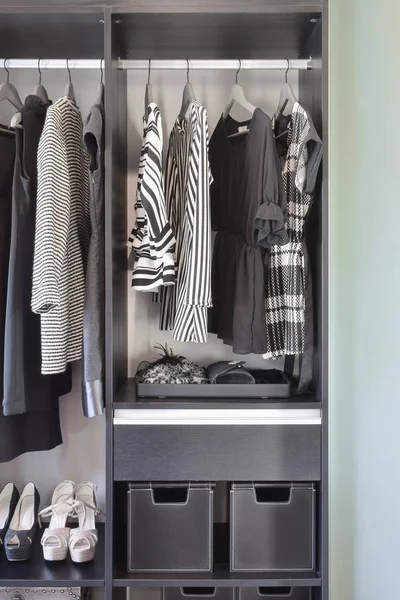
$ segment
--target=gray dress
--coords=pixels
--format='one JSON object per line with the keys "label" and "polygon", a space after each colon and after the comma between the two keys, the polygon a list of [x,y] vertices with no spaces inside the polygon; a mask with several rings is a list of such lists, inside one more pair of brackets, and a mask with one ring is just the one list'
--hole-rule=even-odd
{"label": "gray dress", "polygon": [[87,417],[93,417],[101,414],[104,407],[103,381],[104,375],[104,247],[104,175],[103,152],[103,133],[104,121],[102,104],[95,104],[91,109],[83,131],[83,139],[89,158],[90,197],[89,208],[91,228],[86,275],[85,300],[83,332],[83,365],[82,372],[83,376],[82,387],[83,413]]}
{"label": "gray dress", "polygon": [[[214,181],[211,188],[212,229],[217,232],[214,245],[212,276],[212,294],[213,306],[210,329],[227,344],[232,345],[234,353],[245,354],[251,353],[262,354],[266,349],[264,294],[264,248],[277,244],[285,244],[288,240],[285,224],[286,209],[279,163],[273,136],[270,118],[257,107],[250,122],[238,123],[229,116],[225,120],[221,118],[210,140],[210,163]],[[235,137],[227,137],[245,125],[249,127],[248,134]]]}

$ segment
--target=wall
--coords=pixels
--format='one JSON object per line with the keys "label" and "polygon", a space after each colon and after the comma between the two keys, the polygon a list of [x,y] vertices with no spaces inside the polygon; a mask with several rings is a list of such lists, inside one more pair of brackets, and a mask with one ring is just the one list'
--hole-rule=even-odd
{"label": "wall", "polygon": [[[74,384],[72,393],[61,398],[60,403],[61,421],[64,444],[51,451],[26,454],[8,463],[0,464],[0,487],[8,481],[14,481],[20,490],[27,481],[34,481],[41,495],[41,506],[44,507],[50,504],[52,491],[57,484],[64,479],[71,479],[78,483],[83,480],[93,481],[97,486],[97,497],[99,506],[104,508],[105,485],[104,462],[104,416],[88,420],[82,415],[80,385],[80,364],[75,364],[74,369]],[[72,75],[77,102],[85,119],[92,103],[96,100],[100,73],[96,71],[73,71]],[[32,91],[37,83],[38,76],[36,70],[10,70],[10,80],[16,87],[22,100]],[[62,95],[68,79],[66,71],[44,71],[42,81],[47,90],[49,97],[54,101]],[[9,103],[0,103],[0,122],[8,124],[15,109]],[[0,81],[6,80],[2,73],[0,71]]]}
{"label": "wall", "polygon": [[[127,279],[128,292],[129,330],[128,336],[129,374],[133,377],[139,363],[144,360],[152,360],[157,357],[159,351],[153,348],[158,344],[167,344],[177,352],[204,365],[220,360],[229,359],[245,359],[248,367],[259,368],[275,367],[281,363],[267,363],[261,356],[249,355],[242,357],[233,354],[230,347],[225,345],[214,335],[210,334],[208,344],[193,344],[173,342],[172,332],[160,332],[158,328],[159,312],[157,305],[153,305],[150,294],[132,291],[130,273]],[[134,205],[137,180],[137,169],[140,156],[145,87],[147,80],[147,71],[128,72],[128,138],[129,142],[128,163],[128,221],[127,237],[134,222]],[[193,71],[190,75],[196,97],[207,108],[209,129],[211,135],[226,105],[235,76],[235,71]],[[159,105],[163,116],[164,145],[167,150],[168,137],[181,106],[183,89],[186,82],[186,71],[158,71],[154,70],[150,76],[153,87],[153,98]],[[274,71],[241,71],[238,82],[243,86],[246,96],[250,102],[264,109],[272,117],[278,105],[279,96],[284,80],[284,72]],[[236,106],[232,111],[232,116],[240,120],[249,119],[249,113]],[[289,78],[296,94],[298,86],[298,72],[289,72]]]}
{"label": "wall", "polygon": [[330,496],[330,541],[331,551],[330,600],[375,600],[398,597],[398,568],[400,529],[398,505],[400,463],[398,378],[400,354],[400,324],[399,311],[400,275],[399,265],[400,247],[399,227],[400,213],[398,172],[399,151],[398,144],[400,87],[398,73],[398,46],[400,6],[396,0],[331,0],[330,49],[330,226],[331,230],[330,251]]}

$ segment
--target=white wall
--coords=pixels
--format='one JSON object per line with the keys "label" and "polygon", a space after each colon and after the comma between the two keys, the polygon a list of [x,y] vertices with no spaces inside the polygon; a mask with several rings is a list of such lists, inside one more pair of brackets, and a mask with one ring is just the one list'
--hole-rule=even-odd
{"label": "white wall", "polygon": [[[74,367],[74,385],[72,393],[60,399],[61,424],[64,443],[52,451],[25,454],[8,463],[0,463],[0,488],[6,481],[14,481],[21,490],[27,481],[34,481],[41,495],[41,507],[47,506],[50,502],[52,490],[61,481],[67,478],[76,481],[89,480],[94,482],[98,488],[97,495],[99,507],[104,508],[105,485],[104,464],[104,416],[93,419],[86,419],[83,415],[81,407],[80,380],[80,366],[78,362]],[[85,118],[96,97],[100,74],[96,71],[73,71],[72,75],[77,102]],[[60,71],[43,70],[42,82],[48,92],[49,97],[54,101],[63,95],[68,78],[66,70]],[[16,87],[22,100],[33,90],[38,78],[36,70],[11,70],[10,80]],[[15,108],[7,103],[0,103],[0,123],[9,123]],[[5,73],[0,71],[0,81],[5,80]]]}
{"label": "white wall", "polygon": [[[158,344],[167,344],[177,352],[201,364],[206,365],[218,360],[235,358],[245,360],[248,367],[258,368],[277,367],[280,363],[267,363],[261,356],[249,355],[242,357],[233,354],[231,347],[225,345],[214,335],[210,334],[208,344],[180,343],[173,341],[172,332],[160,332],[158,327],[159,319],[159,309],[152,303],[150,294],[132,291],[130,273],[127,278],[129,320],[129,372],[131,377],[135,374],[138,364],[143,360],[152,360],[158,356],[159,351],[153,348]],[[147,80],[147,71],[132,72],[128,73],[128,119],[129,125],[128,138],[129,142],[128,167],[129,172],[128,185],[128,210],[127,237],[134,222],[134,206],[137,177],[137,169],[140,154],[145,87]],[[235,71],[191,71],[190,78],[196,97],[207,108],[209,129],[211,135],[227,102],[232,84],[235,78]],[[164,146],[167,150],[168,137],[181,106],[183,88],[186,82],[186,71],[158,71],[154,70],[151,74],[154,101],[158,103],[162,112],[164,133]],[[238,81],[243,87],[250,102],[263,108],[271,117],[276,110],[285,73],[274,71],[241,71]],[[236,106],[230,114],[240,120],[249,119],[249,114]],[[289,78],[296,93],[298,84],[298,72],[289,72]]]}
{"label": "white wall", "polygon": [[399,597],[398,584],[400,525],[398,498],[400,490],[399,392],[400,332],[399,298],[400,294],[400,238],[399,147],[398,143],[400,86],[399,71],[399,45],[400,2],[395,0],[330,0],[330,54],[331,66],[330,99],[330,210],[331,217],[330,276],[330,544],[331,555],[330,600],[380,600]]}

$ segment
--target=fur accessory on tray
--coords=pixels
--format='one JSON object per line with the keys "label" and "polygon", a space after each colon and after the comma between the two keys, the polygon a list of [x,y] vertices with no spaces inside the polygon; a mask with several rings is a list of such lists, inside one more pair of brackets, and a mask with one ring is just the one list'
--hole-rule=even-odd
{"label": "fur accessory on tray", "polygon": [[137,383],[163,384],[204,384],[208,383],[208,379],[206,371],[204,368],[191,362],[186,358],[176,354],[166,346],[159,345],[154,347],[161,350],[161,358],[151,363],[146,361],[142,362],[139,366],[136,375],[136,379]]}

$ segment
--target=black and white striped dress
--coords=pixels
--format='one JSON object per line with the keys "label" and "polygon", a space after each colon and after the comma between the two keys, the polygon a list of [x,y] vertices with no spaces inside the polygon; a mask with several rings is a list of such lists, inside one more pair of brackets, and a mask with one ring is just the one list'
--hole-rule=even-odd
{"label": "black and white striped dress", "polygon": [[85,263],[90,230],[88,165],[82,142],[82,122],[80,110],[69,98],[63,97],[48,109],[45,123],[38,150],[38,185],[32,296],[32,311],[41,315],[42,374],[51,374],[64,372],[68,363],[81,358],[82,354],[82,332],[85,288]]}
{"label": "black and white striped dress", "polygon": [[181,120],[177,119],[170,136],[166,170],[166,191],[167,215],[176,239],[177,282],[175,288],[162,288],[161,293],[160,329],[165,330],[172,329],[175,340],[185,342],[207,342],[207,318],[208,308],[212,305],[211,294],[211,231],[210,208],[210,186],[212,179],[208,154],[208,142],[209,138],[206,109],[196,101],[192,101],[188,109],[187,116]]}
{"label": "black and white striped dress", "polygon": [[141,153],[138,175],[138,181],[135,206],[136,221],[128,240],[128,247],[134,248],[135,260],[132,273],[132,288],[141,291],[150,291],[162,286],[175,285],[175,268],[174,251],[175,239],[168,221],[166,213],[162,167],[163,136],[160,110],[156,103],[149,103],[147,117],[144,121],[143,143]]}

